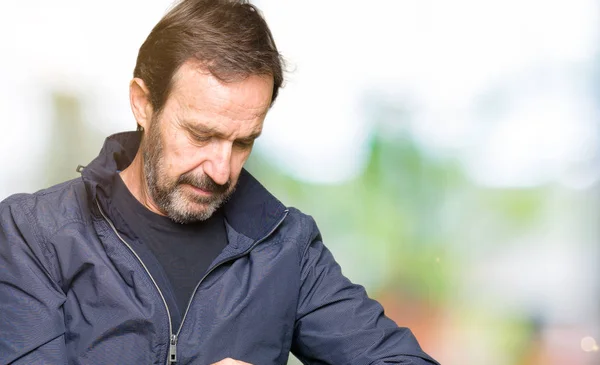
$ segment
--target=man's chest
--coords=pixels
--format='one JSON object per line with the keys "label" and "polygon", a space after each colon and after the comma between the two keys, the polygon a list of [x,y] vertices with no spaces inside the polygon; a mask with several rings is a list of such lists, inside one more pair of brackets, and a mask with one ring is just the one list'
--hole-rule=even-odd
{"label": "man's chest", "polygon": [[[164,364],[175,335],[178,364],[208,364],[226,357],[233,357],[252,363],[285,363],[291,346],[295,320],[298,290],[300,281],[297,254],[285,250],[280,244],[265,242],[246,254],[222,262],[212,267],[204,278],[199,282],[189,305],[183,313],[181,326],[174,326],[169,319],[169,307],[165,295],[143,263],[132,251],[116,246],[109,249],[105,260],[84,263],[71,283],[64,308],[66,333],[65,340],[73,364],[85,363]],[[109,246],[119,244],[112,241]]]}

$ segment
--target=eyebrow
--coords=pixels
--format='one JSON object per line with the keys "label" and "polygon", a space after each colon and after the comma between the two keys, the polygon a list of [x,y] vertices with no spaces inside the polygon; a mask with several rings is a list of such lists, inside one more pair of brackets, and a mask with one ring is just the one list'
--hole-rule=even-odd
{"label": "eyebrow", "polygon": [[[220,138],[225,138],[226,136],[213,128],[207,127],[203,125],[195,125],[189,122],[188,120],[183,123],[184,128],[191,132],[196,134],[213,135]],[[239,138],[236,140],[241,140],[248,141],[257,139],[261,134],[263,130],[258,130],[245,137]]]}

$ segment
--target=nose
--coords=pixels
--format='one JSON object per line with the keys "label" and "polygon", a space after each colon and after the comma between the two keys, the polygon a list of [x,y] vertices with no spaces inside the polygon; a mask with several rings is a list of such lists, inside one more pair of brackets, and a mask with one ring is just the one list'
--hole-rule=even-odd
{"label": "nose", "polygon": [[210,156],[205,162],[204,171],[214,182],[220,185],[223,185],[229,181],[231,169],[231,156],[232,144],[227,141],[222,141],[219,143],[215,143]]}

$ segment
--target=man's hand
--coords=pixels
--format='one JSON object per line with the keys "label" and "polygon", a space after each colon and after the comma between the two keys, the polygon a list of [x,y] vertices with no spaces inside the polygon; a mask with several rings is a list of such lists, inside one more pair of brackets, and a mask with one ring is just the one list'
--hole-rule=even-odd
{"label": "man's hand", "polygon": [[253,365],[242,361],[241,361],[229,358],[227,358],[211,365]]}

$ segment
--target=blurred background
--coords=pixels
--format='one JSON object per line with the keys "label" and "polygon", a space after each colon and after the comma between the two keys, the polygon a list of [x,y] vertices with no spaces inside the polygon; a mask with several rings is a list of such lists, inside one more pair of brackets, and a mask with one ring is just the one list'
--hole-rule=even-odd
{"label": "blurred background", "polygon": [[[445,365],[583,365],[600,364],[600,236],[600,3],[595,0],[373,0],[366,2],[330,0],[257,0],[288,63],[287,83],[265,123],[265,134],[259,139],[247,167],[283,202],[314,216],[328,245],[350,279],[364,285],[399,325],[412,328],[425,350]],[[107,135],[136,128],[128,103],[128,88],[139,46],[172,2],[168,0],[107,0],[100,2],[68,0],[4,2],[0,5],[0,126],[0,200],[16,192],[31,192],[76,176],[75,167],[93,159]]]}

